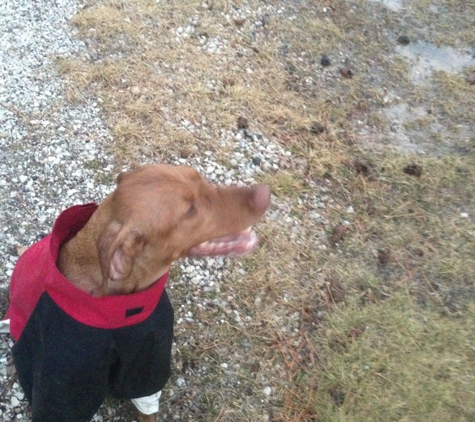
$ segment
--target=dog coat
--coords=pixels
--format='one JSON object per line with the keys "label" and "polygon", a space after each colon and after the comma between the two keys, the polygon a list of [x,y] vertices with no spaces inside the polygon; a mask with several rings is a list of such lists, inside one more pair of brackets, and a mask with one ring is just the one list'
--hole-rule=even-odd
{"label": "dog coat", "polygon": [[20,383],[32,408],[33,422],[84,422],[91,419],[107,395],[122,399],[130,399],[152,395],[162,389],[170,376],[171,351],[173,332],[173,309],[164,289],[168,273],[144,291],[127,295],[111,296],[96,298],[77,288],[61,274],[56,265],[60,245],[75,235],[87,222],[97,208],[96,203],[71,207],[64,211],[55,222],[52,233],[30,247],[20,258],[13,272],[10,287],[10,304],[5,318],[10,318],[10,331],[15,340],[12,352]]}

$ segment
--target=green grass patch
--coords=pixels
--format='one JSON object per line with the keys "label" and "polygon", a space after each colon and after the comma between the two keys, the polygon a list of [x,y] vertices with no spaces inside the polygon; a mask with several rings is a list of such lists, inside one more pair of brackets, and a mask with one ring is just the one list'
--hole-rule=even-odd
{"label": "green grass patch", "polygon": [[472,304],[467,312],[457,318],[444,316],[438,313],[412,306],[409,298],[401,296],[381,303],[364,306],[353,304],[330,315],[325,323],[325,329],[321,340],[322,353],[325,357],[318,380],[318,389],[314,397],[314,411],[319,421],[472,421],[475,417],[475,344],[473,338],[475,323],[473,316],[475,308]]}

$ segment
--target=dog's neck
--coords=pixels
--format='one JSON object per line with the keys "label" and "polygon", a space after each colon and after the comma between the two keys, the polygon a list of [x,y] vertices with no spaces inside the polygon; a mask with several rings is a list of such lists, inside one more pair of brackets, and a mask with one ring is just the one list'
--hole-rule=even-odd
{"label": "dog's neck", "polygon": [[148,274],[146,266],[140,265],[125,279],[118,282],[107,279],[104,274],[98,245],[104,229],[112,222],[108,199],[98,208],[84,227],[72,238],[61,245],[58,255],[57,266],[61,273],[73,284],[80,289],[95,296],[121,295],[143,290],[152,284],[169,270],[169,265],[164,264],[155,274]]}
{"label": "dog's neck", "polygon": [[82,290],[92,294],[103,286],[103,279],[97,247],[97,242],[98,230],[101,218],[101,214],[98,209],[92,216],[86,225],[72,238],[60,246],[59,253],[58,252],[57,266],[61,273],[72,283],[77,287]]}

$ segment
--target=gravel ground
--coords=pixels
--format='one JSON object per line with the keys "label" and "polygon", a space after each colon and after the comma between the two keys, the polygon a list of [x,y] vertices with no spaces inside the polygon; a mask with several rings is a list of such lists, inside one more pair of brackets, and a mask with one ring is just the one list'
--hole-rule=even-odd
{"label": "gravel ground", "polygon": [[[0,287],[3,300],[6,295],[9,279],[18,256],[18,248],[29,245],[48,232],[57,214],[64,208],[72,204],[100,200],[112,187],[97,183],[98,172],[88,167],[87,163],[96,162],[105,163],[102,173],[111,173],[114,160],[103,151],[102,144],[110,139],[108,131],[102,122],[97,104],[92,100],[74,108],[66,102],[61,81],[54,70],[54,59],[59,56],[66,56],[83,48],[81,43],[73,39],[68,19],[77,11],[77,2],[65,0],[50,0],[39,2],[4,0],[1,5],[0,16],[0,130],[0,252]],[[0,345],[0,418],[4,422],[16,420],[28,420],[28,407],[21,389],[12,374],[10,350],[12,343],[10,336],[2,333]],[[2,300],[2,312],[6,301]]]}
{"label": "gravel ground", "polygon": [[[0,149],[0,219],[3,223],[0,229],[0,316],[5,310],[9,279],[22,248],[31,244],[49,231],[55,218],[61,210],[70,205],[100,200],[112,190],[117,167],[113,157],[108,153],[106,147],[112,138],[101,118],[100,105],[93,98],[80,105],[72,106],[65,97],[65,89],[54,67],[54,59],[81,54],[85,46],[76,39],[68,21],[80,7],[72,0],[47,0],[39,2],[3,0],[0,12]],[[256,173],[276,170],[292,160],[291,154],[258,133],[242,130],[238,131],[222,131],[220,141],[225,150],[229,150],[230,169],[215,162],[212,152],[206,151],[190,160],[168,157],[170,163],[195,165],[210,181],[227,184],[237,182],[252,183]],[[16,420],[29,420],[28,405],[12,371],[10,348],[13,342],[8,334],[2,334],[0,344],[0,419],[5,422]],[[198,261],[186,260],[179,264],[182,274],[181,283],[191,283],[207,291],[218,291],[227,263],[224,258]],[[269,218],[292,224],[292,218],[288,215],[285,204],[276,203],[269,214]],[[192,321],[192,311],[183,306],[177,306],[177,324]],[[106,406],[93,420],[107,420],[114,411]],[[184,129],[192,132],[196,129],[186,120],[183,124]],[[315,209],[324,207],[316,198],[305,198],[316,202]],[[181,377],[174,381],[178,387],[185,382]],[[317,212],[314,218],[322,219]]]}

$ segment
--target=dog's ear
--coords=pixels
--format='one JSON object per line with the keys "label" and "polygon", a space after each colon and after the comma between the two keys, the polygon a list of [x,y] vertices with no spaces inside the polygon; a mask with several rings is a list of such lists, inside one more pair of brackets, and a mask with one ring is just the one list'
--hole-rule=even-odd
{"label": "dog's ear", "polygon": [[99,256],[103,280],[103,284],[101,288],[103,295],[107,289],[109,280],[114,281],[119,281],[124,280],[131,274],[136,260],[143,251],[145,240],[144,236],[136,230],[123,227],[118,223],[110,223],[99,238],[98,246]]}

